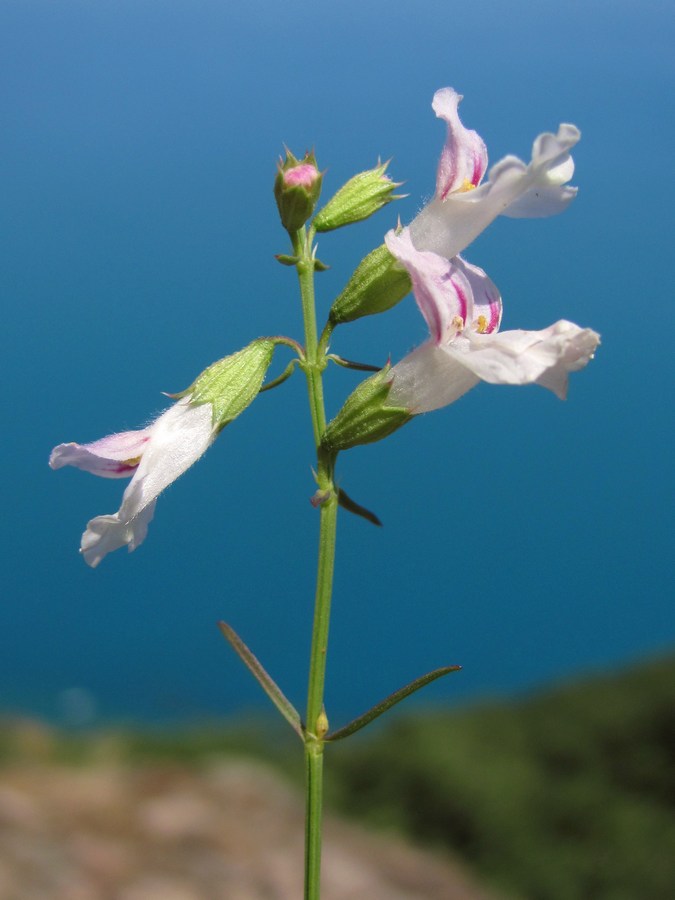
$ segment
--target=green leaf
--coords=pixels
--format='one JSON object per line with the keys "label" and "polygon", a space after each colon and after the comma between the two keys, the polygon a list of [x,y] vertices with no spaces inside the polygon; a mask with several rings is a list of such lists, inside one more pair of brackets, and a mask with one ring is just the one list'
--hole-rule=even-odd
{"label": "green leaf", "polygon": [[282,715],[304,742],[304,731],[299,713],[283,693],[255,656],[229,625],[223,621],[218,623],[221,631],[232,647]]}
{"label": "green leaf", "polygon": [[331,741],[340,740],[353,734],[367,725],[372,721],[409,696],[433,681],[450,673],[461,670],[461,666],[455,665],[440,668],[424,675],[396,691],[363,714],[342,728],[326,736],[325,741]]}

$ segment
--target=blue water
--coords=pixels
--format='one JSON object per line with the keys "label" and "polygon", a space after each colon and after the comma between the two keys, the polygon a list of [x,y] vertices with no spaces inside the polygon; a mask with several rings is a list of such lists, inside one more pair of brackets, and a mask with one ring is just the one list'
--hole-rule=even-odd
{"label": "blue water", "polygon": [[[257,2],[241,8],[214,2],[14,2],[0,5],[1,198],[0,294],[3,300],[4,461],[3,600],[0,610],[0,709],[64,719],[187,718],[265,708],[266,701],[219,635],[215,622],[224,617],[241,633],[295,702],[303,704],[312,601],[317,515],[310,505],[312,452],[304,386],[299,376],[261,399],[219,439],[204,460],[161,497],[147,542],[132,556],[119,551],[91,572],[76,554],[86,520],[117,508],[122,486],[70,470],[53,473],[45,465],[51,446],[141,425],[164,406],[160,391],[180,390],[208,364],[262,334],[301,332],[293,274],[272,259],[288,249],[270,195],[275,163],[284,142],[298,153],[314,146],[325,175],[326,195],[381,156],[410,197],[370,221],[320,240],[321,257],[333,267],[318,280],[323,315],[352,270],[399,216],[408,222],[432,191],[444,131],[429,108],[434,89],[451,84],[465,95],[461,116],[485,138],[493,161],[510,151],[526,157],[535,134],[572,120],[584,133],[575,155],[579,196],[567,214],[551,220],[496,222],[465,254],[485,268],[503,292],[506,327],[538,328],[565,317],[603,333],[596,361],[573,378],[566,404],[538,388],[479,387],[452,407],[417,420],[382,444],[345,453],[338,472],[346,491],[380,515],[384,529],[341,516],[327,702],[333,721],[352,715],[430,667],[461,662],[464,671],[427,689],[427,700],[453,704],[496,692],[506,695],[585,670],[615,666],[673,646],[672,577],[672,275],[674,11],[665,3],[522,3],[314,4]],[[346,357],[378,362],[399,358],[426,335],[411,297],[389,314],[338,331],[332,348]],[[358,378],[338,369],[330,372],[329,405],[334,412]]]}

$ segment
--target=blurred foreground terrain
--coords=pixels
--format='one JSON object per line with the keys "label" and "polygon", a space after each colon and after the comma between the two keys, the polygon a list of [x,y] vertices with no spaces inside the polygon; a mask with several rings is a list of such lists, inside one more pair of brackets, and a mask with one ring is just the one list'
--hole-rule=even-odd
{"label": "blurred foreground terrain", "polygon": [[[81,768],[47,766],[29,769],[13,767],[5,773],[0,791],[0,896],[5,900],[217,900],[298,900],[302,895],[303,853],[303,815],[301,794],[259,763],[230,759],[195,770],[175,766],[129,767],[94,764]],[[377,838],[356,827],[329,820],[325,833],[324,894],[327,900],[358,898],[489,900],[459,869],[405,845],[402,841]]]}
{"label": "blurred foreground terrain", "polygon": [[[671,900],[675,895],[675,659],[667,659],[610,677],[598,677],[514,703],[496,703],[460,711],[402,716],[368,734],[327,748],[329,808],[325,838],[325,900],[498,900]],[[246,731],[220,726],[182,731],[125,732],[121,730],[82,735],[60,733],[33,722],[6,722],[0,730],[0,900],[294,900],[302,895],[303,814],[298,749],[280,736],[270,751],[265,728]]]}

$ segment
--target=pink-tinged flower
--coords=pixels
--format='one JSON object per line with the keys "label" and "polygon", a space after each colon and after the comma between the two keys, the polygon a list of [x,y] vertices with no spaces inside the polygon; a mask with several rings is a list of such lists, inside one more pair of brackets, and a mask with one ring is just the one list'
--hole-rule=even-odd
{"label": "pink-tinged flower", "polygon": [[399,235],[392,230],[384,237],[388,249],[405,267],[412,280],[414,296],[430,330],[430,340],[412,352],[391,369],[392,386],[387,401],[389,405],[408,409],[415,414],[433,410],[452,403],[482,380],[494,384],[539,384],[551,390],[563,400],[566,395],[569,372],[583,368],[592,357],[599,342],[599,334],[563,319],[541,331],[514,330],[498,333],[503,305],[498,290],[482,269],[468,263],[458,256],[450,261],[432,251],[420,251],[413,244],[409,229],[404,229]]}
{"label": "pink-tinged flower", "polygon": [[189,396],[178,401],[145,429],[110,435],[89,444],[68,443],[57,446],[52,452],[49,463],[53,470],[69,465],[107,478],[133,477],[123,495],[121,507],[116,514],[99,516],[89,521],[81,541],[81,551],[86,563],[95,568],[107,553],[126,545],[131,553],[146,537],[148,526],[153,517],[156,500],[160,493],[199,459],[213,441],[218,431],[213,422],[213,408],[211,403],[192,404]]}
{"label": "pink-tinged flower", "polygon": [[126,544],[131,552],[145,540],[158,495],[200,458],[223,428],[239,416],[252,402],[258,394],[272,358],[275,346],[286,338],[262,338],[255,340],[240,350],[215,362],[204,370],[186,390],[172,396],[178,401],[144,429],[111,435],[89,444],[66,443],[53,448],[49,463],[54,470],[69,464],[102,477],[133,477],[123,495],[121,507],[116,514],[96,517],[89,522],[81,541],[81,551],[87,563],[95,568],[106,554]]}
{"label": "pink-tinged flower", "polygon": [[320,178],[320,173],[314,164],[303,163],[284,171],[282,175],[284,184],[287,187],[300,186],[310,190]]}
{"label": "pink-tinged flower", "polygon": [[447,123],[447,138],[439,163],[435,198],[419,213],[410,226],[412,240],[417,250],[430,250],[450,259],[460,253],[499,215],[514,217],[543,217],[562,212],[575,196],[578,189],[567,185],[574,172],[574,163],[569,151],[579,141],[580,133],[574,125],[560,124],[557,134],[542,133],[534,141],[531,161],[527,165],[515,156],[506,156],[491,168],[487,181],[481,183],[487,167],[487,149],[477,133],[464,127],[458,115],[458,105],[462,97],[449,87],[436,91],[433,101],[434,112]]}
{"label": "pink-tinged flower", "polygon": [[274,192],[282,223],[289,232],[297,231],[311,216],[321,193],[322,177],[317,165],[314,153],[307,153],[302,160],[297,160],[290,151],[286,150],[285,160],[279,160],[278,169],[274,184]]}

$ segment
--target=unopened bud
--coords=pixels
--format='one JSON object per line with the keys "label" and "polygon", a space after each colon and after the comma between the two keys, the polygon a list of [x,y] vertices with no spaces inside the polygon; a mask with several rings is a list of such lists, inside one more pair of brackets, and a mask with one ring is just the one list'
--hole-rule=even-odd
{"label": "unopened bud", "polygon": [[412,286],[409,274],[390,252],[384,243],[365,257],[354,272],[343,291],[334,302],[330,311],[330,320],[335,325],[352,321],[361,317],[384,312],[393,307],[409,293]]}
{"label": "unopened bud", "polygon": [[282,223],[289,232],[294,232],[301,228],[312,215],[321,191],[322,176],[317,167],[314,153],[307,153],[302,161],[297,160],[287,149],[285,161],[280,160],[274,186],[274,192]]}
{"label": "unopened bud", "polygon": [[385,173],[388,164],[384,163],[373,169],[362,172],[350,179],[328,202],[318,213],[313,222],[316,232],[325,232],[366,219],[394,199],[399,199],[393,192],[400,184],[392,181]]}

